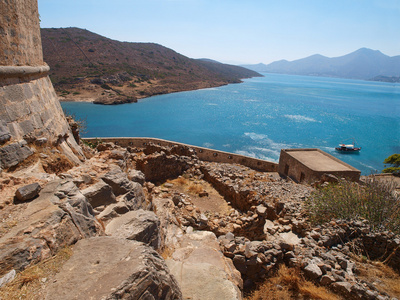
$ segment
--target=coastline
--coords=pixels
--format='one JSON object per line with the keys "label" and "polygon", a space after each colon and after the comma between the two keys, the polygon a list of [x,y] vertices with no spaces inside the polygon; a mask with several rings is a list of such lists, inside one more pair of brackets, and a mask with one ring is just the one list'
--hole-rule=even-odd
{"label": "coastline", "polygon": [[[158,95],[168,94],[180,92],[191,91],[224,86],[230,84],[244,83],[241,79],[239,82],[217,82],[213,83],[207,82],[203,82],[189,83],[182,86],[155,83],[151,85],[149,84],[146,85],[146,93],[136,93],[132,96],[132,91],[127,90],[126,87],[122,87],[107,89],[103,89],[99,86],[88,83],[86,85],[82,82],[70,88],[71,92],[66,93],[65,89],[56,90],[58,98],[60,102],[86,102],[96,104],[111,105],[115,105],[129,103],[134,103],[141,99],[143,99]],[[143,88],[144,85],[140,86]]]}

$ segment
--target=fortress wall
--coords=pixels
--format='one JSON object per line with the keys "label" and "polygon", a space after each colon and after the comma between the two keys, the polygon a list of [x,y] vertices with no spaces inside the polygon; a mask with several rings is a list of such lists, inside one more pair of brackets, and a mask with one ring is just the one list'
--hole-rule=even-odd
{"label": "fortress wall", "polygon": [[36,0],[2,0],[0,7],[0,47],[3,51],[0,57],[0,66],[40,66],[44,64],[43,60],[42,45],[41,43],[38,5]]}
{"label": "fortress wall", "polygon": [[111,142],[119,145],[123,147],[134,147],[143,148],[152,143],[156,145],[167,147],[179,146],[180,147],[190,148],[194,150],[199,159],[205,161],[221,163],[237,163],[262,172],[276,172],[279,164],[263,160],[226,152],[205,148],[181,143],[154,138],[139,138],[129,137],[125,138],[121,137],[119,138],[85,138],[81,140],[93,143],[96,142]]}
{"label": "fortress wall", "polygon": [[[75,141],[72,134],[48,75],[49,68],[43,60],[37,0],[3,0],[0,6],[0,52],[4,54],[0,58],[0,153],[10,153],[5,147],[11,143],[18,146],[21,142],[31,142],[38,138],[44,138],[50,142],[58,145],[72,162],[79,163],[79,157],[83,159],[83,153]],[[0,167],[8,167],[4,157],[0,157]],[[1,146],[7,142],[8,144]]]}

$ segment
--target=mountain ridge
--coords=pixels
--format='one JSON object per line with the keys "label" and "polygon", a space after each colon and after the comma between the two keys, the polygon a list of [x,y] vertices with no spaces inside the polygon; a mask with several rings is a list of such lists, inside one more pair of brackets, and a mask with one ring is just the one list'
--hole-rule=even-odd
{"label": "mountain ridge", "polygon": [[353,79],[372,80],[376,77],[382,76],[391,77],[396,77],[400,76],[400,55],[391,57],[384,54],[380,51],[367,48],[360,48],[360,49],[342,56],[329,58],[320,54],[316,54],[303,58],[292,61],[282,60],[276,61],[266,65],[261,63],[253,65],[241,65],[241,66],[258,72],[277,73],[300,75],[308,75],[330,77],[352,78]]}

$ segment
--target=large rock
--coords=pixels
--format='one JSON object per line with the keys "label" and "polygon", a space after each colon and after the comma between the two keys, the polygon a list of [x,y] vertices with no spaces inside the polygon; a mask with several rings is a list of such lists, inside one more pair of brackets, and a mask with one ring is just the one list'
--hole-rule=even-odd
{"label": "large rock", "polygon": [[141,208],[144,209],[150,209],[151,207],[151,203],[147,203],[143,189],[143,188],[139,183],[135,182],[131,182],[131,189],[123,196],[123,200],[126,206],[131,210],[136,210]]}
{"label": "large rock", "polygon": [[22,142],[13,143],[8,145],[6,145],[0,148],[0,167],[3,168],[7,168],[16,166],[34,153],[27,145],[28,144],[24,141],[20,141]]}
{"label": "large rock", "polygon": [[113,192],[111,187],[103,181],[101,179],[100,181],[93,185],[81,191],[82,193],[87,199],[92,206],[94,208],[103,205],[108,205],[116,202],[116,198]]}
{"label": "large rock", "polygon": [[112,220],[106,227],[105,234],[123,238],[139,241],[151,246],[157,250],[160,246],[160,229],[159,231],[160,222],[157,216],[153,212],[140,209],[136,211],[132,211]]}
{"label": "large rock", "polygon": [[27,185],[17,189],[16,193],[16,197],[18,201],[22,201],[21,202],[30,200],[38,196],[41,189],[41,187],[39,183],[33,183],[28,185]]}
{"label": "large rock", "polygon": [[74,248],[74,252],[71,258],[67,261],[54,281],[49,285],[45,299],[53,300],[62,299],[182,299],[181,291],[176,280],[170,273],[162,258],[153,249],[138,242],[114,237],[97,237],[79,241]]}
{"label": "large rock", "polygon": [[243,283],[239,271],[236,270],[231,260],[223,256],[220,250],[218,241],[214,233],[206,231],[201,231],[183,235],[176,247],[171,257],[166,260],[167,264],[170,269],[172,274],[176,277],[181,287],[183,296],[186,299],[200,300],[213,299],[242,299],[241,289]]}
{"label": "large rock", "polygon": [[97,235],[102,234],[101,226],[89,211],[89,207],[84,197],[80,198],[78,194],[74,193],[74,185],[64,181],[56,180],[47,184],[40,193],[39,197],[30,202],[17,220],[17,225],[13,227],[5,234],[0,239],[0,276],[11,269],[22,270],[31,263],[36,263],[47,258],[58,251],[61,248],[73,244],[80,239]]}
{"label": "large rock", "polygon": [[124,194],[130,191],[133,187],[133,182],[128,179],[127,174],[122,171],[120,167],[116,166],[113,166],[112,169],[103,176],[102,177],[103,181],[110,185],[112,187],[114,194],[118,196],[119,195]]}
{"label": "large rock", "polygon": [[136,182],[142,185],[145,183],[145,176],[141,171],[133,169],[134,170],[130,170],[128,174],[128,177],[131,181]]}

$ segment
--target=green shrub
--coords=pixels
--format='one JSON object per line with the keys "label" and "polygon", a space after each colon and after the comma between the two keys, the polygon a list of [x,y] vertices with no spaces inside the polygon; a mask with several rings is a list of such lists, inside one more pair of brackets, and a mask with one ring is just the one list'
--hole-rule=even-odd
{"label": "green shrub", "polygon": [[108,90],[112,90],[112,89],[108,84],[104,83],[102,85],[101,83],[101,88]]}
{"label": "green shrub", "polygon": [[378,229],[387,229],[400,234],[400,199],[399,195],[395,190],[395,183],[392,181],[383,181],[378,179],[374,176],[370,176],[364,184],[360,184],[343,180],[336,184],[331,184],[316,191],[306,200],[306,208],[309,214],[311,223],[320,223],[327,222],[333,219],[355,219],[362,218],[368,220],[373,228]]}
{"label": "green shrub", "polygon": [[400,176],[400,154],[393,154],[384,160],[384,164],[388,164],[393,166],[388,167],[384,166],[386,167],[383,171],[383,173],[392,173],[395,175],[396,175]]}

